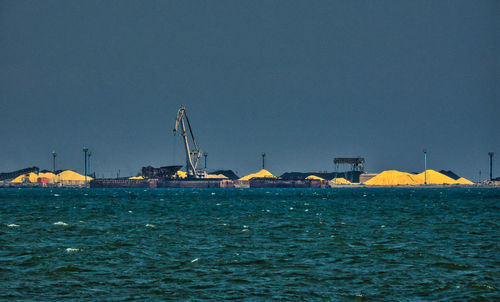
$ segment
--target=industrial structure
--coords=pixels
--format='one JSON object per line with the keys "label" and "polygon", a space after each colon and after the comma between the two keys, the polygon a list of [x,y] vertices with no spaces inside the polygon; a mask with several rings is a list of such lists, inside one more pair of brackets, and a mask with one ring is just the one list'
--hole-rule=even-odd
{"label": "industrial structure", "polygon": [[[199,147],[195,139],[190,121],[185,107],[183,104],[178,110],[173,131],[175,135],[181,136],[183,141],[186,159],[185,160],[186,178],[179,176],[181,165],[166,166],[157,168],[151,166],[143,167],[141,171],[141,177],[133,178],[99,179],[95,179],[89,183],[91,187],[148,187],[152,188],[159,187],[169,187],[190,188],[199,187],[203,188],[234,187],[232,179],[222,178],[206,178],[206,160],[209,153],[204,153]],[[200,168],[200,160],[203,155],[205,159],[205,168]]]}
{"label": "industrial structure", "polygon": [[[205,169],[198,168],[198,164],[200,159],[203,154],[202,150],[198,146],[195,139],[185,106],[183,104],[177,112],[177,116],[175,124],[173,131],[175,136],[177,134],[182,135],[185,148],[186,156],[186,171],[189,178],[203,178],[207,175]],[[186,130],[186,123],[187,123],[193,147],[192,151],[189,145],[188,136]],[[179,129],[179,124],[181,125],[180,134],[178,133]]]}
{"label": "industrial structure", "polygon": [[168,166],[157,168],[151,167],[153,166],[142,167],[141,172],[142,177],[145,178],[173,178],[176,173],[183,167],[179,165],[177,166]]}
{"label": "industrial structure", "polygon": [[365,159],[361,157],[357,157],[353,158],[334,158],[335,172],[339,172],[339,167],[342,165],[347,165],[351,168],[350,171],[357,171],[364,172],[364,167]]}
{"label": "industrial structure", "polygon": [[[360,179],[360,175],[364,173],[365,158],[359,157],[348,158],[344,157],[340,158],[334,158],[335,174],[336,172],[335,178],[342,177],[351,182],[359,183]],[[341,167],[347,167],[343,172],[338,170]]]}
{"label": "industrial structure", "polygon": [[35,166],[35,167],[26,168],[24,169],[18,170],[11,172],[0,173],[0,181],[11,179],[13,179],[21,175],[25,174],[34,173],[38,174],[39,172],[39,168]]}
{"label": "industrial structure", "polygon": [[[358,185],[391,185],[395,183],[404,185],[441,184],[455,185],[460,184],[470,185],[473,183],[463,179],[451,171],[444,171],[438,172],[430,170],[430,177],[427,172],[427,150],[424,148],[424,172],[411,174],[397,171],[385,171],[379,175],[365,172],[365,159],[361,157],[337,157],[333,159],[335,172],[320,171],[316,172],[288,172],[277,177],[265,169],[266,153],[261,152],[262,170],[239,178],[232,170],[220,170],[207,174],[206,170],[208,153],[202,151],[196,142],[186,108],[183,104],[178,110],[173,130],[174,134],[182,138],[185,155],[185,166],[181,165],[164,166],[157,168],[150,166],[142,167],[141,173],[133,177],[120,177],[118,172],[117,178],[98,178],[92,177],[90,161],[92,154],[87,146],[83,148],[84,158],[84,176],[70,170],[56,171],[56,152],[52,151],[52,172],[45,170],[39,171],[38,167],[34,167],[7,173],[0,173],[0,186],[34,186],[51,187],[64,186],[87,187],[88,180],[91,188],[155,188],[159,187],[172,188],[231,188],[235,187],[254,188],[319,188]],[[489,152],[490,176],[490,185],[493,180],[493,152]],[[410,183],[402,181],[400,176],[406,179],[415,177],[418,181]],[[436,175],[442,179],[446,178],[446,182],[435,181]],[[204,157],[204,168],[201,167],[200,157]],[[184,166],[186,172],[180,171]]]}
{"label": "industrial structure", "polygon": [[364,174],[360,171],[354,171],[332,172],[328,172],[324,171],[322,172],[287,172],[281,175],[279,178],[285,180],[304,180],[311,175],[330,180],[338,178],[343,178],[350,181],[352,183],[360,183],[360,176]]}

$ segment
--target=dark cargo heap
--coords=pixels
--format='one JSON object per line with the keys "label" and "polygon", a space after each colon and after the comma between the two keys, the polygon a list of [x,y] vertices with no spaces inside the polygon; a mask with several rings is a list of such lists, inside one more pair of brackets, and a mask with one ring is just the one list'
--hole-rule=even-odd
{"label": "dark cargo heap", "polygon": [[176,164],[176,166],[166,166],[158,168],[155,168],[151,166],[143,167],[141,170],[143,179],[117,178],[103,178],[90,181],[90,187],[93,188],[174,188],[230,188],[235,186],[232,180],[224,179],[214,179],[192,178],[180,179],[175,177],[176,173],[183,167]]}

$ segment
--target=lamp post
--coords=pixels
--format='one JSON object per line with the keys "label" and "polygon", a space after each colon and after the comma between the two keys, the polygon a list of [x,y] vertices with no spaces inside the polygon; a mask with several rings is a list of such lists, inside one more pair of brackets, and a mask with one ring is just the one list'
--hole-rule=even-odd
{"label": "lamp post", "polygon": [[55,174],[56,169],[56,165],[55,161],[56,163],[56,158],[57,154],[54,150],[52,153],[53,159],[53,173]]}
{"label": "lamp post", "polygon": [[427,184],[427,149],[425,149],[423,150],[424,156],[424,184]]}
{"label": "lamp post", "polygon": [[91,159],[92,153],[90,150],[88,153],[88,174],[91,175],[92,175],[91,168]]}
{"label": "lamp post", "polygon": [[206,151],[204,154],[203,152],[204,160],[204,167],[206,171],[207,165],[207,158],[208,154]]}
{"label": "lamp post", "polygon": [[85,168],[85,174],[84,172],[85,178],[85,187],[87,184],[87,155],[88,149],[89,148],[85,147],[83,149],[84,154]]}
{"label": "lamp post", "polygon": [[490,159],[490,181],[494,180],[493,179],[492,174],[492,165],[494,153],[493,152],[489,152],[488,154]]}
{"label": "lamp post", "polygon": [[264,153],[260,154],[262,155],[262,169],[265,169],[265,158],[266,154]]}

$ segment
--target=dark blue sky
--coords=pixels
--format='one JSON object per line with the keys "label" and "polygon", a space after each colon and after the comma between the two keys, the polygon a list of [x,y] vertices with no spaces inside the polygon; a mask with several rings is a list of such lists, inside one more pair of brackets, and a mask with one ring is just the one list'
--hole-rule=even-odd
{"label": "dark blue sky", "polygon": [[365,156],[369,173],[394,168],[410,172],[423,170],[423,147],[429,150],[429,168],[450,170],[476,181],[480,169],[486,177],[488,169],[488,151],[497,151],[496,175],[500,174],[500,104],[500,1],[72,1],[0,1],[0,171],[9,171],[34,165],[50,169],[52,149],[58,152],[58,167],[83,171],[83,144],[93,151],[93,169],[99,175],[136,174],[143,165],[184,164],[181,139],[172,135],[176,111],[181,104],[186,104],[200,148],[209,153],[208,168],[234,169],[240,176],[259,169],[261,151],[267,152],[268,169],[272,172],[333,170],[333,157]]}

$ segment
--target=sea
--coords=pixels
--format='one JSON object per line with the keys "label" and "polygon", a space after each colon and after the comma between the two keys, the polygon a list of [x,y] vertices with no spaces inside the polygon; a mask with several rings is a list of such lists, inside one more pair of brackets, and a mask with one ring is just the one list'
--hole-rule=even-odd
{"label": "sea", "polygon": [[270,301],[500,301],[500,188],[349,188],[315,189],[94,189],[0,188],[0,300],[41,301],[61,300],[102,301],[159,301],[168,300],[191,301]]}

